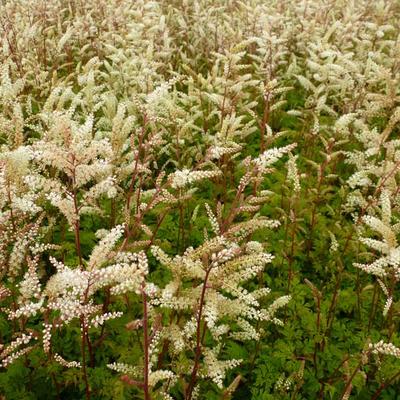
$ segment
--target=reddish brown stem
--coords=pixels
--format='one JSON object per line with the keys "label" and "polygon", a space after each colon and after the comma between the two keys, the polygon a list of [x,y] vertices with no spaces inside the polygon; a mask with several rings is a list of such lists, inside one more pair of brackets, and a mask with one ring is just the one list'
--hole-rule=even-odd
{"label": "reddish brown stem", "polygon": [[144,283],[142,287],[143,309],[143,321],[144,343],[144,379],[143,386],[144,396],[145,400],[151,400],[149,389],[149,355],[150,341],[148,327],[148,311],[147,296],[145,291],[145,287]]}
{"label": "reddish brown stem", "polygon": [[399,371],[388,380],[382,383],[380,386],[374,394],[371,400],[375,400],[378,399],[384,389],[394,381],[398,378],[400,377],[400,371]]}
{"label": "reddish brown stem", "polygon": [[199,309],[197,315],[196,341],[196,347],[194,365],[192,370],[191,377],[189,384],[186,391],[185,398],[187,400],[191,400],[193,392],[197,379],[197,375],[200,363],[200,359],[202,351],[202,343],[205,335],[206,327],[205,325],[202,333],[201,326],[203,310],[208,278],[211,271],[211,267],[209,267],[206,272],[201,293],[199,304]]}
{"label": "reddish brown stem", "polygon": [[85,385],[85,394],[86,400],[90,400],[91,393],[87,374],[86,352],[86,326],[85,321],[83,315],[81,318],[82,339],[81,343],[82,361],[82,367],[83,377]]}

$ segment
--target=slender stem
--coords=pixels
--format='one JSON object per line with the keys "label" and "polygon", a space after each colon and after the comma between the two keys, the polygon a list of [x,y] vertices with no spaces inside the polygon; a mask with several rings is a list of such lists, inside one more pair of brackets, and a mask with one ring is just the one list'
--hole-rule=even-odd
{"label": "slender stem", "polygon": [[346,355],[344,359],[341,362],[335,369],[333,372],[327,379],[323,380],[320,381],[321,385],[318,398],[323,399],[325,384],[328,383],[330,384],[331,383],[335,380],[336,375],[342,366],[349,360],[350,356],[348,355]]}
{"label": "slender stem", "polygon": [[351,375],[348,379],[344,388],[341,397],[339,398],[343,400],[347,398],[346,395],[350,395],[349,391],[352,383],[352,381],[356,375],[359,371],[362,364],[362,357],[359,362],[355,368]]}
{"label": "slender stem", "polygon": [[[98,339],[92,344],[91,349],[95,349],[100,346],[107,336],[106,332],[105,331],[105,324],[102,324],[100,335]],[[103,304],[102,310],[103,314],[107,313],[109,309],[110,299],[111,295],[110,293],[110,289],[109,287],[105,289],[106,297]],[[92,356],[91,363],[91,367],[94,367],[94,353]]]}
{"label": "slender stem", "polygon": [[80,231],[80,224],[78,220],[77,220],[74,225],[75,240],[75,244],[77,253],[79,260],[79,264],[82,269],[83,267],[83,259],[81,250]]}
{"label": "slender stem", "polygon": [[148,328],[148,311],[147,296],[145,290],[145,283],[142,287],[143,309],[143,320],[144,342],[144,380],[143,384],[144,396],[145,400],[149,400],[151,399],[149,391],[149,352],[150,342]]}
{"label": "slender stem", "polygon": [[231,206],[228,216],[222,221],[221,232],[222,233],[226,232],[233,221],[237,213],[241,203],[241,196],[245,188],[245,184],[240,184],[236,192],[236,194]]}
{"label": "slender stem", "polygon": [[16,230],[16,226],[15,219],[13,211],[11,195],[10,181],[7,181],[7,195],[10,207],[10,214],[13,231],[15,234]]}
{"label": "slender stem", "polygon": [[[388,311],[387,320],[388,340],[388,342],[391,342],[392,336],[394,332],[395,328],[395,324],[393,322],[393,317],[394,309],[393,305],[391,305]],[[391,278],[391,284],[389,288],[388,287],[389,290],[388,297],[391,298],[393,297],[393,293],[397,284],[397,279],[394,273],[392,271]]]}
{"label": "slender stem", "polygon": [[394,381],[398,378],[400,377],[400,371],[399,371],[388,380],[382,383],[380,386],[374,394],[371,400],[375,400],[378,399],[384,389]]}
{"label": "slender stem", "polygon": [[[320,330],[321,310],[321,296],[318,295],[314,297],[316,297],[317,309],[316,326],[318,335],[320,334]],[[316,376],[318,376],[318,352],[321,346],[320,347],[320,342],[315,341],[314,346],[314,351],[313,355],[314,367]]]}
{"label": "slender stem", "polygon": [[91,395],[90,390],[87,373],[86,352],[86,334],[87,334],[85,321],[83,315],[81,318],[82,339],[81,343],[82,361],[82,367],[83,375],[85,386],[85,392],[86,400],[89,400]]}
{"label": "slender stem", "polygon": [[266,148],[265,137],[266,125],[269,121],[270,107],[270,92],[269,92],[265,95],[264,100],[264,109],[261,123],[260,124],[260,154],[264,152]]}
{"label": "slender stem", "polygon": [[[322,186],[324,181],[324,174],[330,160],[327,156],[326,158],[320,166],[318,173],[318,178],[317,193],[313,206],[311,220],[310,224],[309,237],[308,241],[306,242],[307,248],[306,247],[308,261],[310,259],[310,254],[313,244],[313,237],[314,231],[317,221],[317,209],[320,203],[321,199]],[[333,142],[329,144],[328,151],[328,155],[330,155],[332,151],[333,146]]]}
{"label": "slender stem", "polygon": [[359,321],[361,321],[361,283],[360,270],[358,269],[357,268],[356,285],[357,303],[357,313]]}
{"label": "slender stem", "polygon": [[189,384],[186,391],[185,400],[191,400],[193,392],[197,379],[197,375],[200,363],[200,359],[202,350],[202,343],[205,335],[206,327],[204,325],[203,332],[201,332],[201,326],[203,310],[204,302],[206,291],[208,278],[211,271],[211,267],[209,267],[206,272],[201,293],[199,305],[199,309],[197,315],[196,341],[196,347],[194,365],[192,370],[191,377]]}
{"label": "slender stem", "polygon": [[375,316],[376,309],[378,296],[378,284],[379,283],[375,282],[374,287],[372,302],[369,316],[368,325],[368,334],[369,334],[371,329],[373,320]]}
{"label": "slender stem", "polygon": [[[326,326],[327,326],[325,334],[325,337],[329,337],[334,319],[334,314],[339,294],[339,290],[342,282],[342,275],[344,268],[342,263],[341,260],[338,260],[338,264],[340,264],[337,275],[334,291],[328,312],[327,321]],[[321,350],[323,350],[325,342],[324,343]]]}
{"label": "slender stem", "polygon": [[[126,229],[126,237],[130,236],[129,235],[129,227],[130,215],[131,211],[130,209],[131,205],[131,201],[136,180],[137,176],[139,172],[139,162],[142,150],[144,136],[147,123],[147,119],[145,114],[144,118],[143,125],[141,132],[139,136],[139,140],[135,157],[135,164],[130,183],[127,195],[126,206],[126,214],[129,218]],[[133,148],[133,143],[132,146]]]}
{"label": "slender stem", "polygon": [[74,227],[75,241],[76,250],[79,260],[79,264],[81,268],[82,270],[83,268],[83,259],[81,250],[80,231],[79,208],[77,194],[76,184],[75,169],[76,167],[75,162],[75,158],[73,157],[72,161],[73,167],[72,188],[73,198],[75,217]]}
{"label": "slender stem", "polygon": [[52,372],[51,375],[56,391],[56,396],[57,400],[59,400],[61,399],[60,390],[60,385],[58,381],[57,380],[56,376],[54,372]]}
{"label": "slender stem", "polygon": [[159,216],[157,220],[157,224],[155,228],[153,229],[153,233],[148,246],[146,247],[148,248],[152,246],[156,238],[157,233],[164,219],[168,213],[168,210],[167,210]]}
{"label": "slender stem", "polygon": [[184,215],[184,211],[182,203],[180,203],[179,208],[179,227],[178,246],[178,253],[180,252],[180,248],[185,249],[185,226]]}
{"label": "slender stem", "polygon": [[111,205],[110,222],[110,229],[111,229],[115,226],[116,220],[116,202],[115,198],[112,198],[111,201]]}
{"label": "slender stem", "polygon": [[293,210],[293,215],[292,228],[290,238],[291,241],[290,252],[288,259],[289,268],[288,271],[288,277],[287,294],[289,294],[291,289],[291,286],[294,275],[294,271],[293,264],[295,249],[295,244],[297,225],[297,219],[295,209],[291,209],[292,212]]}

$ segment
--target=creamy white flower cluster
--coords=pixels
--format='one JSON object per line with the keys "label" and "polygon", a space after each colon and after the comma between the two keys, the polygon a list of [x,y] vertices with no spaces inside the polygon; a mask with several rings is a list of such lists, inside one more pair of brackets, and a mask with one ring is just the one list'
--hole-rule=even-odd
{"label": "creamy white flower cluster", "polygon": [[175,374],[170,370],[159,370],[161,369],[153,371],[149,374],[149,386],[153,387],[157,385],[160,381],[166,380],[170,383],[168,384],[173,386],[177,379]]}
{"label": "creamy white flower cluster", "polygon": [[288,153],[293,150],[296,146],[296,144],[291,144],[286,146],[278,148],[274,148],[267,150],[254,160],[254,164],[258,167],[261,172],[264,172],[269,167],[281,158],[283,155]]}
{"label": "creamy white flower cluster", "polygon": [[[51,277],[46,286],[44,294],[48,299],[47,308],[60,311],[60,319],[66,323],[83,315],[89,315],[98,312],[99,306],[95,305],[90,298],[95,292],[105,287],[109,286],[112,294],[120,294],[130,291],[134,291],[139,292],[142,282],[148,271],[147,261],[146,257],[141,254],[120,253],[115,257],[116,263],[106,267],[90,271],[77,269],[72,269],[54,260],[53,261],[57,268],[57,273]],[[103,321],[110,318],[115,318],[121,314],[115,314],[99,316],[98,319],[93,320],[94,325],[98,325]]]}
{"label": "creamy white flower cluster", "polygon": [[[38,203],[43,196],[66,217],[70,226],[74,226],[82,214],[87,213],[100,212],[96,200],[105,194],[109,198],[114,198],[117,194],[117,181],[114,175],[111,160],[113,156],[112,145],[108,138],[103,138],[93,135],[94,125],[94,118],[90,115],[85,118],[85,122],[81,124],[75,120],[74,115],[75,110],[68,112],[58,110],[53,112],[49,103],[49,110],[40,114],[41,122],[45,127],[42,138],[25,149],[29,157],[28,161],[33,169],[33,173],[26,173],[24,180],[28,190],[22,197],[15,197],[15,206],[29,208],[29,213],[36,213],[43,208]],[[60,174],[66,174],[69,179],[68,183],[49,173],[49,169],[55,169]],[[54,101],[61,96],[59,88],[53,90]],[[79,101],[79,95],[71,94],[72,101]]]}
{"label": "creamy white flower cluster", "polygon": [[209,157],[214,160],[218,160],[224,156],[225,155],[232,155],[239,152],[242,148],[243,147],[239,145],[234,142],[233,142],[230,147],[217,145],[210,147],[209,152]]}
{"label": "creamy white flower cluster", "polygon": [[3,310],[8,314],[8,318],[11,319],[16,319],[22,317],[20,316],[30,317],[35,316],[42,308],[44,301],[41,297],[37,302],[30,302],[22,303],[15,311],[13,310],[7,309]]}
{"label": "creamy white flower cluster", "polygon": [[396,347],[394,344],[390,343],[386,343],[382,340],[376,343],[370,343],[369,345],[369,349],[373,355],[374,354],[391,355],[397,358],[400,358],[400,348]]}
{"label": "creamy white flower cluster", "polygon": [[104,322],[109,320],[121,317],[124,314],[121,312],[108,312],[100,315],[96,315],[93,319],[91,319],[89,323],[89,327],[93,327],[96,328],[104,324]]}
{"label": "creamy white flower cluster", "polygon": [[187,169],[183,169],[175,172],[170,176],[171,182],[171,187],[175,189],[179,189],[201,180],[210,179],[219,176],[222,172],[218,170],[214,171],[199,171]]}
{"label": "creamy white flower cluster", "polygon": [[30,173],[29,168],[32,155],[29,146],[21,146],[13,150],[3,149],[1,156],[1,164],[0,169],[1,173],[0,177],[2,185],[1,192],[3,196],[7,189],[8,185],[13,185],[10,188],[15,196],[23,196],[27,189],[18,185],[25,183],[25,177]]}
{"label": "creamy white flower cluster", "polygon": [[[50,260],[57,271],[50,278],[42,289],[37,272],[40,251],[36,251],[34,257],[27,256],[28,269],[18,286],[20,293],[16,309],[6,309],[9,319],[15,319],[22,316],[26,318],[51,311],[57,311],[52,321],[44,323],[43,327],[42,342],[45,353],[50,354],[51,340],[56,330],[76,319],[80,321],[82,329],[97,328],[109,320],[121,317],[123,312],[117,311],[109,311],[103,312],[103,304],[95,304],[94,294],[107,287],[113,295],[129,292],[141,293],[144,280],[148,273],[148,267],[147,258],[144,252],[131,253],[112,250],[123,233],[123,226],[117,226],[106,234],[94,249],[87,263],[88,269],[80,268],[71,268],[50,256]],[[2,362],[5,366],[29,350],[28,348],[13,352],[20,344],[26,344],[32,339],[32,335],[23,335],[2,352]],[[65,367],[72,368],[81,366],[80,362],[64,360],[61,355],[55,354],[53,359]],[[34,244],[32,248],[37,250]]]}
{"label": "creamy white flower cluster", "polygon": [[20,231],[15,239],[11,253],[9,257],[9,262],[10,268],[9,275],[12,277],[16,277],[20,272],[24,262],[26,254],[28,253],[29,248],[35,246],[35,241],[36,243],[40,239],[39,234],[39,229],[40,219],[37,223],[27,226],[24,230]]}
{"label": "creamy white flower cluster", "polygon": [[240,359],[222,360],[218,360],[218,358],[221,348],[220,346],[217,346],[213,348],[206,348],[204,352],[204,362],[205,370],[201,374],[203,378],[208,378],[212,380],[219,388],[223,388],[223,381],[225,377],[227,371],[234,368],[239,365],[243,361]]}
{"label": "creamy white flower cluster", "polygon": [[57,353],[55,353],[54,356],[54,360],[64,367],[67,368],[81,368],[81,363],[76,361],[68,361],[66,360],[61,356]]}
{"label": "creamy white flower cluster", "polygon": [[381,205],[380,210],[381,217],[369,215],[361,217],[364,224],[381,236],[382,240],[371,238],[361,237],[360,241],[368,247],[380,253],[381,257],[368,264],[354,263],[355,266],[369,273],[382,278],[388,275],[388,273],[393,273],[397,281],[400,279],[400,247],[397,240],[397,236],[400,231],[400,227],[398,223],[391,224],[392,214],[392,205],[387,191],[386,190],[381,193],[380,200]]}
{"label": "creamy white flower cluster", "polygon": [[[170,258],[159,248],[153,245],[152,250],[155,257],[172,272],[172,279],[162,288],[158,288],[150,302],[155,309],[173,309],[187,313],[187,319],[182,328],[174,323],[164,326],[160,332],[161,337],[169,343],[169,354],[173,357],[178,357],[181,352],[189,351],[195,347],[198,318],[203,320],[215,343],[213,347],[202,347],[205,357],[201,369],[201,377],[211,379],[221,388],[227,370],[237,366],[241,360],[218,360],[220,350],[219,343],[228,337],[238,340],[259,340],[261,331],[255,328],[251,321],[257,320],[282,323],[275,315],[279,309],[288,303],[290,296],[284,296],[275,300],[268,308],[262,309],[259,299],[269,294],[271,290],[263,288],[250,292],[241,285],[260,273],[273,258],[270,254],[264,253],[262,243],[254,242],[246,243],[246,252],[236,243],[217,235],[217,238],[206,241],[200,249],[187,249],[183,255]],[[185,281],[195,281],[199,279],[207,281],[191,287],[185,286]],[[200,315],[199,300],[204,289],[204,303]],[[236,321],[234,329],[229,321]],[[205,265],[205,256],[208,261]]]}
{"label": "creamy white flower cluster", "polygon": [[132,376],[141,375],[141,370],[137,367],[128,365],[128,364],[118,362],[114,362],[114,363],[107,364],[108,368],[121,373],[132,375]]}
{"label": "creamy white flower cluster", "polygon": [[16,350],[21,346],[27,344],[34,338],[32,334],[26,334],[22,333],[18,338],[13,341],[5,348],[0,347],[0,352],[1,366],[6,367],[21,356],[25,354],[30,351],[32,347],[26,347],[22,349]]}
{"label": "creamy white flower cluster", "polygon": [[294,383],[292,378],[290,377],[287,378],[283,375],[279,377],[275,384],[275,389],[279,391],[288,392],[292,387]]}
{"label": "creamy white flower cluster", "polygon": [[296,193],[300,192],[301,188],[300,183],[300,175],[299,175],[296,163],[298,156],[293,156],[290,152],[289,154],[289,159],[287,165],[288,165],[288,169],[287,178],[293,187],[294,192]]}
{"label": "creamy white flower cluster", "polygon": [[112,229],[105,235],[94,249],[89,259],[87,267],[89,271],[101,267],[108,259],[117,242],[122,236],[124,232],[124,225],[118,225]]}
{"label": "creamy white flower cluster", "polygon": [[0,286],[0,300],[4,299],[9,296],[11,295],[11,291],[7,288],[2,286]]}
{"label": "creamy white flower cluster", "polygon": [[[364,104],[357,113],[350,113],[340,118],[337,123],[338,131],[347,135],[351,132],[360,143],[361,149],[345,153],[347,157],[347,162],[355,167],[355,171],[347,182],[351,192],[347,199],[346,210],[352,212],[355,223],[355,229],[359,237],[359,242],[369,250],[368,262],[352,264],[356,267],[376,277],[386,299],[383,309],[383,315],[388,316],[396,299],[396,286],[400,278],[400,248],[398,240],[400,229],[399,218],[400,214],[399,191],[400,157],[400,142],[393,133],[400,119],[400,110],[398,106],[384,101],[377,96],[366,96],[369,100],[368,104]],[[371,123],[371,117],[384,111],[387,118],[384,126],[381,131]],[[368,63],[377,80],[383,78],[381,68],[370,58]]]}

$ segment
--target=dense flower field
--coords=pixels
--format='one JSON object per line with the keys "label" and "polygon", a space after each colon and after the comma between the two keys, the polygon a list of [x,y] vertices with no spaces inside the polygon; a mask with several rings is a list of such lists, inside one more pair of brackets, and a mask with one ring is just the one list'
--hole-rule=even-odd
{"label": "dense flower field", "polygon": [[303,400],[318,399],[397,399],[400,392],[400,128],[400,2],[392,0],[2,0],[0,10],[0,400],[85,399],[208,399]]}

